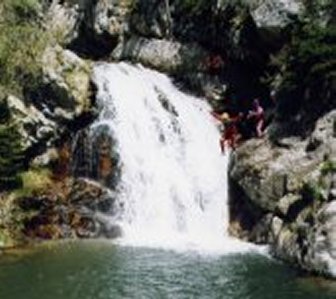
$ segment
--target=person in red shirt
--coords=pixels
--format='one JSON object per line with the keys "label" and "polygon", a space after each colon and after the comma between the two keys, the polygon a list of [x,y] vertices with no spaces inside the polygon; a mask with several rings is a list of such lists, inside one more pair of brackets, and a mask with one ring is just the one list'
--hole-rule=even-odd
{"label": "person in red shirt", "polygon": [[218,114],[214,112],[211,114],[224,125],[224,130],[221,136],[220,141],[220,146],[222,153],[225,153],[226,146],[235,150],[238,140],[239,142],[240,136],[237,126],[238,122],[242,119],[243,116],[240,112],[237,116],[231,117],[228,113],[224,112],[223,114]]}

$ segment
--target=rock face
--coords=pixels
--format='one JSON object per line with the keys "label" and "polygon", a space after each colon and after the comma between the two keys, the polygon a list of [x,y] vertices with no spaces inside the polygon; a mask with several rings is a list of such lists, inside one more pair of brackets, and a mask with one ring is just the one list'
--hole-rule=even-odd
{"label": "rock face", "polygon": [[166,40],[154,39],[148,39],[141,37],[136,37],[134,36],[126,41],[125,44],[121,44],[113,53],[113,58],[120,60],[128,60],[138,62],[144,65],[164,72],[171,73],[195,71],[200,70],[206,66],[199,63],[201,61],[205,61],[207,55],[206,51],[195,44],[185,45],[178,42],[174,42]]}
{"label": "rock face", "polygon": [[282,28],[289,24],[292,18],[296,17],[301,14],[304,9],[304,1],[298,0],[266,0],[260,1],[250,1],[251,13],[258,27],[263,28]]}
{"label": "rock face", "polygon": [[55,47],[51,48],[47,48],[42,59],[42,64],[43,80],[45,84],[45,88],[50,98],[46,98],[45,107],[55,118],[70,120],[86,112],[88,112],[91,107],[90,98],[90,76],[91,70],[90,65],[68,50],[64,50],[60,47]]}
{"label": "rock face", "polygon": [[92,86],[90,81],[91,71],[90,64],[84,61],[71,51],[63,49],[59,46],[47,48],[41,61],[42,76],[38,85],[38,88],[32,91],[28,99],[20,99],[11,95],[7,96],[7,100],[8,106],[11,112],[12,120],[17,126],[21,135],[24,151],[25,149],[30,159],[55,146],[55,143],[59,141],[64,134],[70,134],[71,127],[83,127],[92,114],[94,116],[93,109]]}
{"label": "rock face", "polygon": [[122,37],[124,30],[127,26],[126,22],[134,1],[128,0],[119,1],[115,0],[108,1],[102,0],[76,0],[74,1],[67,1],[67,10],[70,11],[74,9],[77,10],[77,28],[75,36],[68,44],[70,49],[84,56],[97,59],[98,58],[107,57],[112,51]]}
{"label": "rock face", "polygon": [[120,168],[118,154],[115,150],[115,142],[106,128],[97,131],[92,134],[89,129],[85,129],[78,132],[76,138],[76,142],[72,144],[73,152],[72,151],[71,163],[73,170],[72,174],[76,177],[84,177],[89,178],[98,182],[104,186],[114,189],[116,183],[120,174]]}
{"label": "rock face", "polygon": [[[336,241],[334,237],[335,216],[334,209],[336,201],[334,191],[336,172],[336,110],[333,110],[318,121],[314,131],[308,139],[302,141],[295,138],[283,139],[277,146],[264,139],[246,141],[234,154],[230,170],[230,176],[233,188],[231,202],[237,212],[231,218],[236,228],[231,231],[237,235],[256,242],[270,243],[276,256],[294,263],[305,269],[329,275],[335,275],[335,264],[336,260],[335,251]],[[244,219],[250,219],[249,223],[244,223]]]}
{"label": "rock face", "polygon": [[61,4],[56,0],[52,0],[50,5],[45,15],[45,26],[50,33],[50,35],[54,40],[55,43],[59,43],[63,45],[67,45],[69,44],[78,37],[78,33],[81,16],[81,10],[78,4],[76,5],[69,5],[69,3],[65,3]]}
{"label": "rock face", "polygon": [[83,179],[78,179],[74,180],[66,180],[62,182],[56,182],[52,188],[34,198],[21,198],[20,205],[22,209],[36,215],[25,221],[24,228],[25,235],[30,238],[49,239],[71,238],[75,237],[82,238],[90,238],[105,237],[114,238],[120,235],[120,229],[110,224],[108,219],[105,215],[106,212],[113,213],[113,199],[114,195],[108,190],[102,187],[97,183]]}
{"label": "rock face", "polygon": [[8,106],[11,112],[11,115],[14,123],[18,126],[19,132],[22,138],[23,148],[26,150],[35,146],[35,145],[45,141],[48,144],[50,140],[54,140],[56,137],[56,122],[47,118],[44,114],[33,105],[28,105],[18,98],[14,96],[10,95],[7,99]]}

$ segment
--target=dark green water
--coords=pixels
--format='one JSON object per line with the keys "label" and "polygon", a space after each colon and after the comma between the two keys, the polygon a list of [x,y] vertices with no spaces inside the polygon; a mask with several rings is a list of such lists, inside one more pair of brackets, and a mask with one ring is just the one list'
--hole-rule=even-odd
{"label": "dark green water", "polygon": [[149,298],[212,298],[245,299],[336,299],[336,283],[324,280],[300,277],[295,271],[278,262],[263,256],[253,255],[231,255],[219,257],[209,256],[201,256],[194,253],[178,253],[169,251],[135,248],[118,247],[106,242],[89,242],[71,243],[67,242],[42,246],[28,252],[0,256],[0,299],[49,299],[62,298],[66,299]]}

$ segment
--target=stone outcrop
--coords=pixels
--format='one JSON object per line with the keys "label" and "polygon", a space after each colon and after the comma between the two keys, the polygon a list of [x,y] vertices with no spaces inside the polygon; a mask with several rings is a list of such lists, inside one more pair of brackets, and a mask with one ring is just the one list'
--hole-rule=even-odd
{"label": "stone outcrop", "polygon": [[252,16],[256,23],[259,28],[283,28],[287,26],[292,20],[292,19],[301,15],[304,9],[304,1],[300,0],[261,0],[254,0],[249,2]]}
{"label": "stone outcrop", "polygon": [[204,49],[195,44],[182,44],[178,42],[156,39],[148,39],[141,37],[137,37],[133,36],[124,43],[119,45],[112,54],[114,59],[121,60],[128,60],[140,63],[144,65],[170,74],[180,72],[198,71],[205,68],[205,65],[199,62],[205,61],[208,54]]}
{"label": "stone outcrop", "polygon": [[58,43],[65,46],[69,44],[78,37],[79,25],[82,18],[81,8],[78,4],[74,4],[70,5],[66,2],[62,4],[56,0],[52,0],[52,1],[45,14],[44,19],[45,28],[48,30],[50,37],[53,43]]}
{"label": "stone outcrop", "polygon": [[42,142],[46,142],[46,146],[50,146],[50,141],[56,138],[57,125],[55,121],[49,119],[39,110],[35,106],[31,104],[27,104],[23,101],[18,98],[14,96],[10,95],[7,99],[8,106],[11,112],[12,119],[18,128],[19,132],[21,136],[24,150],[27,150]]}
{"label": "stone outcrop", "polygon": [[24,235],[30,239],[51,239],[74,238],[90,238],[105,237],[114,238],[120,235],[120,228],[110,224],[109,218],[104,215],[108,212],[112,215],[114,208],[114,195],[107,189],[95,182],[83,179],[66,179],[66,180],[55,182],[49,189],[34,197],[21,198],[19,202],[21,209],[34,215],[26,220],[24,224]]}
{"label": "stone outcrop", "polygon": [[[43,81],[46,94],[44,106],[45,112],[58,119],[69,120],[73,119],[84,113],[89,111],[91,107],[90,98],[90,81],[91,69],[90,65],[75,54],[69,50],[65,50],[58,46],[50,48],[52,47],[46,49],[42,59],[42,63]],[[43,103],[38,104],[43,105]]]}
{"label": "stone outcrop", "polygon": [[91,79],[91,66],[71,51],[63,49],[59,46],[47,48],[41,60],[41,68],[42,74],[33,90],[30,91],[28,97],[21,99],[12,95],[6,95],[6,101],[11,113],[11,122],[16,125],[21,136],[23,148],[27,155],[27,159],[32,159],[54,147],[64,134],[71,134],[71,132],[84,126],[94,114],[94,108]]}
{"label": "stone outcrop", "polygon": [[232,216],[232,222],[234,226],[232,233],[252,241],[270,244],[275,255],[283,259],[296,264],[305,269],[329,275],[335,275],[335,267],[336,259],[335,250],[336,242],[334,237],[335,217],[334,209],[335,205],[336,163],[336,110],[333,110],[318,121],[314,131],[308,139],[302,140],[295,138],[281,139],[276,146],[266,139],[249,140],[234,153],[230,171],[230,177],[232,181],[231,203],[235,212]]}
{"label": "stone outcrop", "polygon": [[107,1],[103,0],[76,0],[74,1],[66,1],[66,10],[69,11],[76,10],[77,12],[75,38],[68,42],[68,47],[83,56],[96,59],[108,56],[120,41],[127,26],[128,15],[129,15],[134,1],[130,0],[124,0],[120,1],[116,0]]}

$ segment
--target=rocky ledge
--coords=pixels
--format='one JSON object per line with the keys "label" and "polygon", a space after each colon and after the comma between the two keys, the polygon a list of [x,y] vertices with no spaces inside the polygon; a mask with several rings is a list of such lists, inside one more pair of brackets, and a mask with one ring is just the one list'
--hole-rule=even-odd
{"label": "rocky ledge", "polygon": [[331,276],[336,276],[336,129],[336,109],[319,119],[316,124],[315,129],[307,139],[301,139],[294,137],[278,140],[275,144],[266,139],[256,139],[247,141],[233,154],[230,169],[231,191],[231,233],[241,238],[258,243],[269,243],[275,256],[295,264],[304,269]]}
{"label": "rocky ledge", "polygon": [[114,238],[120,235],[120,231],[118,227],[110,223],[106,213],[113,213],[114,196],[112,192],[95,182],[84,179],[67,179],[62,181],[56,182],[49,189],[36,196],[23,197],[19,199],[19,207],[27,214],[32,215],[26,218],[23,230],[25,235],[29,240],[36,239],[40,239],[44,240],[49,239],[80,238],[94,238],[103,237]]}

